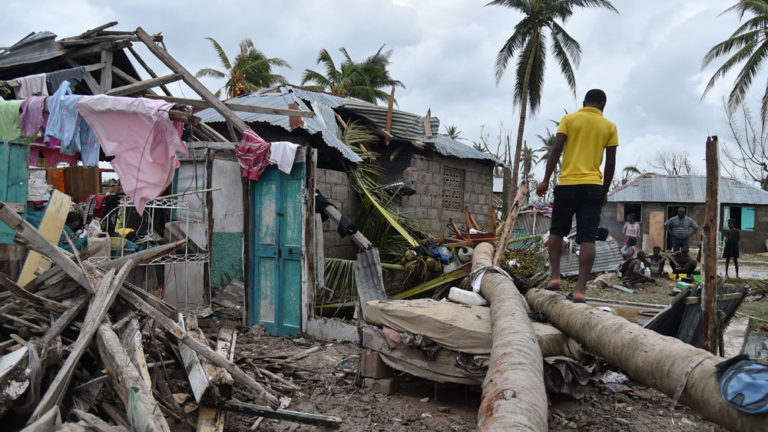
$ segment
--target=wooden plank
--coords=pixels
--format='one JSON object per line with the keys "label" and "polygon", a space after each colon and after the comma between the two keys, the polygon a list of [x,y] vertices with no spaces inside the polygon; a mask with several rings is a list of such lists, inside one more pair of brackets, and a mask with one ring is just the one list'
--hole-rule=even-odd
{"label": "wooden plank", "polygon": [[112,87],[112,70],[113,52],[110,50],[102,50],[101,55],[101,63],[105,63],[105,68],[101,70],[100,85],[100,89],[102,93],[107,93]]}
{"label": "wooden plank", "polygon": [[664,211],[651,211],[649,216],[650,220],[649,225],[649,242],[650,240],[649,249],[657,246],[664,250],[665,246],[664,237]]}
{"label": "wooden plank", "polygon": [[[71,198],[67,195],[59,191],[54,190],[38,230],[39,234],[51,243],[54,248],[58,249],[57,244],[61,235],[64,224],[72,202]],[[17,282],[20,286],[25,286],[28,282],[32,280],[40,269],[44,271],[49,269],[51,265],[51,261],[40,253],[33,250],[28,254]],[[12,225],[3,219],[10,226]],[[16,228],[12,226],[17,232]]]}
{"label": "wooden plank", "polygon": [[[276,397],[270,393],[250,376],[228,359],[191,337],[188,333],[169,318],[161,314],[154,314],[153,318],[157,324],[163,328],[177,340],[185,343],[202,356],[208,359],[213,363],[227,370],[240,383],[244,385],[253,391],[255,399],[265,402],[271,406],[277,406],[278,402]],[[126,290],[122,290],[119,295],[125,301],[141,312],[148,314],[152,314],[154,310],[152,306],[141,299],[134,293]]]}
{"label": "wooden plank", "polygon": [[394,100],[395,88],[393,85],[388,101],[387,114],[386,119],[386,123],[384,131],[389,138],[386,141],[387,146],[391,137],[391,128],[393,112],[393,106]]}
{"label": "wooden plank", "polygon": [[41,399],[29,420],[28,424],[34,421],[51,408],[59,404],[64,395],[79,360],[91,341],[107,311],[116,298],[122,284],[133,264],[128,262],[115,277],[113,268],[100,281],[99,288],[90,304],[84,320],[84,324],[69,355],[46,392]]}
{"label": "wooden plank", "polygon": [[508,243],[514,226],[516,222],[518,213],[521,209],[524,199],[528,192],[528,186],[525,182],[518,190],[514,201],[509,210],[502,233],[500,237],[499,242],[496,246],[495,254],[493,258],[492,265],[499,266],[507,249]]}
{"label": "wooden plank", "polygon": [[136,33],[139,38],[155,56],[167,66],[171,70],[182,75],[184,82],[196,92],[229,122],[235,126],[241,133],[246,130],[247,126],[245,122],[238,117],[221,101],[163,48],[159,47],[152,39],[150,35],[144,31],[141,27],[137,27]]}
{"label": "wooden plank", "polygon": [[75,317],[79,314],[82,309],[88,302],[90,295],[86,294],[76,299],[63,314],[59,316],[41,338],[41,344],[44,349],[60,335],[70,324]]}
{"label": "wooden plank", "polygon": [[381,266],[381,262],[378,249],[372,248],[358,254],[357,259],[354,265],[355,283],[361,308],[361,312],[363,312],[367,303],[373,300],[385,300],[387,296],[384,286]]}
{"label": "wooden plank", "polygon": [[29,292],[14,282],[4,273],[0,273],[0,286],[4,287],[18,298],[26,302],[39,305],[48,310],[61,313],[67,310],[68,308],[59,302],[45,298]]}
{"label": "wooden plank", "polygon": [[218,408],[243,414],[253,415],[257,415],[262,417],[289,421],[327,427],[336,427],[342,424],[342,419],[338,417],[315,414],[305,413],[295,411],[278,409],[276,410],[269,407],[251,404],[231,400],[216,405]]}
{"label": "wooden plank", "polygon": [[119,23],[116,21],[112,21],[84,32],[72,39],[80,39],[87,38],[99,32],[115,26]]}
{"label": "wooden plank", "polygon": [[118,337],[112,329],[110,322],[105,322],[98,327],[98,345],[99,351],[119,396],[125,408],[129,423],[135,432],[170,432],[170,428],[152,394],[151,389],[147,385],[121,345]]}
{"label": "wooden plank", "polygon": [[[83,78],[93,95],[100,94],[101,90],[99,83],[94,79],[89,70],[87,65],[86,67],[85,65],[86,71]],[[82,65],[67,55],[66,60],[69,65],[73,67],[78,67]],[[101,66],[99,69],[104,67],[106,65],[100,64]]]}
{"label": "wooden plank", "polygon": [[182,75],[177,73],[167,75],[133,83],[123,86],[114,88],[106,92],[107,95],[116,96],[136,94],[148,89],[156,87],[162,84],[167,84],[182,79]]}
{"label": "wooden plank", "polygon": [[[278,108],[266,106],[227,102],[223,102],[227,107],[233,111],[239,111],[265,114],[284,115],[311,118],[315,117],[315,113],[311,111],[297,110],[299,109]],[[179,104],[202,108],[211,108],[210,104],[203,100],[186,98],[155,95],[148,95],[145,97],[152,99],[160,99]]]}
{"label": "wooden plank", "polygon": [[[179,351],[182,358],[187,376],[190,383],[193,395],[199,404],[210,383],[210,378],[206,370],[197,354],[192,348],[180,341],[179,342]],[[192,332],[197,333],[198,329],[196,317],[194,314],[188,314],[185,321],[183,314],[179,314],[178,325],[195,339],[196,335],[192,336]]]}
{"label": "wooden plank", "polygon": [[83,411],[78,409],[72,409],[69,413],[88,424],[89,427],[99,432],[116,432],[126,431],[128,430],[121,426],[114,426],[109,424],[100,418],[92,414]]}
{"label": "wooden plank", "polygon": [[[130,44],[127,48],[136,60],[144,69],[150,76],[152,78],[157,78],[158,76],[154,71],[143,59]],[[172,95],[168,88],[164,85],[160,85],[161,90],[168,96]]]}
{"label": "wooden plank", "polygon": [[[206,406],[201,406],[198,417],[197,428],[197,432],[223,432],[226,421],[226,413],[225,411]],[[226,357],[231,361],[233,360],[236,340],[236,331],[230,328],[220,328],[217,339],[217,347],[216,352]],[[210,369],[210,362],[206,366],[211,376],[218,374]],[[223,369],[217,368],[222,371],[226,373]],[[233,379],[230,374],[229,379]]]}
{"label": "wooden plank", "polygon": [[134,366],[138,371],[148,388],[152,388],[152,384],[143,348],[142,337],[138,320],[133,317],[128,323],[122,333],[121,338],[121,343]]}
{"label": "wooden plank", "polygon": [[433,135],[431,127],[431,109],[428,109],[428,110],[424,119],[424,124],[425,136],[430,139]]}
{"label": "wooden plank", "polygon": [[[354,243],[358,245],[361,249],[365,250],[369,249],[373,247],[373,245],[363,234],[358,231],[350,237],[351,237]],[[332,225],[337,226],[341,219],[341,214],[337,208],[331,205],[322,210],[331,220]]]}

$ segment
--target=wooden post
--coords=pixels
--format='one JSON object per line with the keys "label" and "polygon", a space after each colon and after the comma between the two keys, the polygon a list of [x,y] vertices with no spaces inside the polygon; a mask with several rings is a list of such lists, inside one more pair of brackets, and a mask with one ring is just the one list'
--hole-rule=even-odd
{"label": "wooden post", "polygon": [[493,265],[498,266],[502,260],[508,244],[509,240],[523,201],[528,191],[527,183],[521,186],[518,190],[514,201],[509,208],[504,227],[497,246],[493,260]]}
{"label": "wooden post", "polygon": [[716,273],[717,255],[716,242],[718,229],[719,211],[719,173],[718,150],[718,136],[707,137],[706,146],[706,187],[705,220],[702,229],[703,233],[702,256],[702,272],[704,285],[701,297],[703,348],[714,354],[718,343],[717,342],[716,288],[717,282]]}
{"label": "wooden post", "polygon": [[393,112],[393,106],[394,100],[395,88],[393,85],[389,98],[388,103],[385,132],[389,138],[386,139],[386,144],[388,145],[390,141],[391,136],[391,128]]}
{"label": "wooden post", "polygon": [[103,50],[101,53],[101,63],[105,63],[105,67],[101,70],[100,87],[101,93],[107,93],[112,87],[112,70],[113,52],[110,50]]}

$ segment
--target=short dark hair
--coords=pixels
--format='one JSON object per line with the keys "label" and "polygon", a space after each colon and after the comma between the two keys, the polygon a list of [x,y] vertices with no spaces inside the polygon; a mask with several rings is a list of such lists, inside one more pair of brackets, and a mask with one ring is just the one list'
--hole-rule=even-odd
{"label": "short dark hair", "polygon": [[607,97],[604,91],[599,89],[590,89],[586,94],[584,100],[585,103],[594,103],[603,104],[607,102]]}

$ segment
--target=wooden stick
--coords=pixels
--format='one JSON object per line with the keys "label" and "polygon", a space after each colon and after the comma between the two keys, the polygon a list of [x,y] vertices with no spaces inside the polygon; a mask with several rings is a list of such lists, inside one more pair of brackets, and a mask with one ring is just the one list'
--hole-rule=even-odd
{"label": "wooden stick", "polygon": [[498,266],[500,265],[506,251],[509,240],[524,199],[528,192],[528,186],[525,182],[518,190],[514,201],[508,212],[504,227],[498,243],[496,247],[495,254],[493,260],[493,265]]}
{"label": "wooden stick", "polygon": [[112,71],[113,51],[104,49],[101,53],[101,63],[105,63],[105,68],[101,71],[100,84],[100,89],[102,93],[108,93],[112,87]]}
{"label": "wooden stick", "polygon": [[72,409],[70,412],[71,414],[80,419],[99,432],[115,432],[126,431],[126,429],[121,426],[113,426],[107,423],[100,418],[92,414],[82,411],[78,409]]}
{"label": "wooden stick", "polygon": [[[154,71],[143,59],[130,44],[127,48],[129,51],[137,61],[144,69],[150,76],[152,78],[158,78],[158,75]],[[171,93],[164,84],[159,86],[167,96],[171,96]]]}
{"label": "wooden stick", "polygon": [[225,402],[217,404],[218,408],[243,414],[253,415],[257,415],[262,417],[289,421],[320,426],[331,427],[337,427],[342,423],[342,419],[338,417],[315,414],[311,414],[288,410],[275,410],[269,407],[229,400]]}
{"label": "wooden stick", "polygon": [[132,363],[137,370],[147,386],[147,388],[152,388],[152,384],[144,352],[139,322],[136,318],[132,318],[121,334],[121,344]]}
{"label": "wooden stick", "polygon": [[67,307],[56,301],[45,298],[29,292],[17,284],[4,273],[0,273],[0,285],[4,287],[19,299],[34,304],[40,305],[44,308],[59,313],[61,313],[67,310]]}
{"label": "wooden stick", "polygon": [[[285,115],[297,117],[314,118],[315,112],[294,109],[280,108],[258,105],[244,104],[232,102],[224,102],[224,105],[233,111],[237,111],[278,115]],[[146,97],[152,99],[161,99],[178,104],[204,108],[208,108],[212,106],[204,100],[166,96],[156,95],[147,95]]]}
{"label": "wooden stick", "polygon": [[140,81],[123,86],[114,88],[105,92],[108,95],[117,96],[134,94],[143,92],[145,90],[153,88],[163,84],[167,84],[182,79],[182,75],[177,73],[161,76],[163,77],[153,78],[148,80]]}
{"label": "wooden stick", "polygon": [[180,74],[185,83],[195,91],[228,121],[236,127],[241,133],[245,131],[247,127],[246,123],[238,117],[221,101],[163,48],[159,47],[152,39],[150,35],[139,26],[135,31],[139,38],[156,57],[174,72]]}
{"label": "wooden stick", "polygon": [[98,291],[94,297],[87,311],[84,325],[79,334],[74,347],[51,384],[30,418],[28,424],[35,420],[54,406],[59,404],[70,381],[75,368],[80,358],[89,344],[105,314],[116,298],[118,292],[133,263],[129,262],[120,271],[115,278],[113,268],[101,280]]}
{"label": "wooden stick", "polygon": [[151,389],[147,385],[121,345],[118,337],[112,329],[110,323],[106,321],[98,327],[98,345],[99,351],[119,396],[123,403],[129,422],[135,432],[170,432],[170,428],[159,408],[157,402],[152,395]]}
{"label": "wooden stick", "polygon": [[706,146],[706,193],[707,199],[705,205],[705,222],[702,226],[703,236],[702,272],[704,285],[701,295],[701,304],[702,348],[714,354],[717,346],[717,334],[716,293],[717,277],[716,272],[717,258],[716,245],[718,229],[719,211],[719,197],[718,193],[719,183],[718,140],[717,136],[707,137]]}
{"label": "wooden stick", "polygon": [[120,297],[140,311],[151,316],[156,322],[177,340],[183,342],[194,350],[199,354],[208,359],[213,363],[227,370],[239,382],[251,389],[255,394],[255,398],[265,402],[271,406],[277,406],[278,399],[236,365],[223,356],[217,353],[207,346],[194,339],[185,331],[169,318],[161,314],[154,313],[153,307],[138,297],[135,293],[124,290],[120,292]]}

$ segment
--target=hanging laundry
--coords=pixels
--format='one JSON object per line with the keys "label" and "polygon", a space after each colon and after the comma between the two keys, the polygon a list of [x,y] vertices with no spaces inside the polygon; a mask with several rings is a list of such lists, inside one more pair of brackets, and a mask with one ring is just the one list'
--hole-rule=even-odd
{"label": "hanging laundry", "polygon": [[254,181],[258,181],[259,177],[267,167],[269,163],[270,144],[266,142],[257,134],[252,129],[248,128],[243,133],[243,137],[240,145],[236,147],[236,155],[242,170],[242,177],[246,177]]}
{"label": "hanging laundry", "polygon": [[46,74],[44,73],[18,78],[16,80],[19,85],[14,87],[15,94],[18,99],[26,98],[32,96],[47,96],[49,95],[46,83]]}
{"label": "hanging laundry", "polygon": [[14,100],[6,101],[0,100],[0,140],[12,140],[21,137],[21,126],[19,117],[21,104],[21,100]]}
{"label": "hanging laundry", "polygon": [[100,144],[97,137],[78,110],[77,103],[84,97],[80,95],[72,95],[70,81],[63,81],[58,90],[48,100],[49,117],[46,126],[44,141],[52,147],[59,146],[62,153],[66,155],[73,155],[80,152],[85,167],[92,167],[98,164]]}
{"label": "hanging laundry", "polygon": [[47,116],[44,112],[45,100],[48,98],[45,96],[31,96],[21,101],[21,111],[20,120],[23,137],[32,138],[40,134],[45,130],[45,126],[47,122]]}
{"label": "hanging laundry", "polygon": [[30,146],[30,157],[29,166],[38,167],[40,163],[40,157],[44,158],[44,167],[49,168],[55,168],[60,163],[67,163],[71,166],[76,166],[78,162],[78,155],[64,155],[59,150],[40,146]]}
{"label": "hanging laundry", "polygon": [[285,141],[277,141],[271,143],[270,151],[269,162],[277,165],[279,170],[287,174],[290,174],[294,161],[297,149],[300,145]]}
{"label": "hanging laundry", "polygon": [[83,97],[77,104],[77,108],[95,133],[105,154],[109,156],[115,156],[111,163],[119,177],[124,191],[133,201],[140,214],[148,201],[159,196],[171,182],[176,168],[180,165],[176,157],[176,152],[188,155],[187,148],[181,140],[181,124],[170,120],[168,112],[174,104],[165,101],[142,98],[116,97],[99,95]]}
{"label": "hanging laundry", "polygon": [[83,80],[86,72],[84,67],[80,66],[79,67],[57,71],[46,74],[46,79],[48,91],[51,93],[55,92],[60,86],[62,82],[69,81],[72,88],[74,88],[79,82]]}

